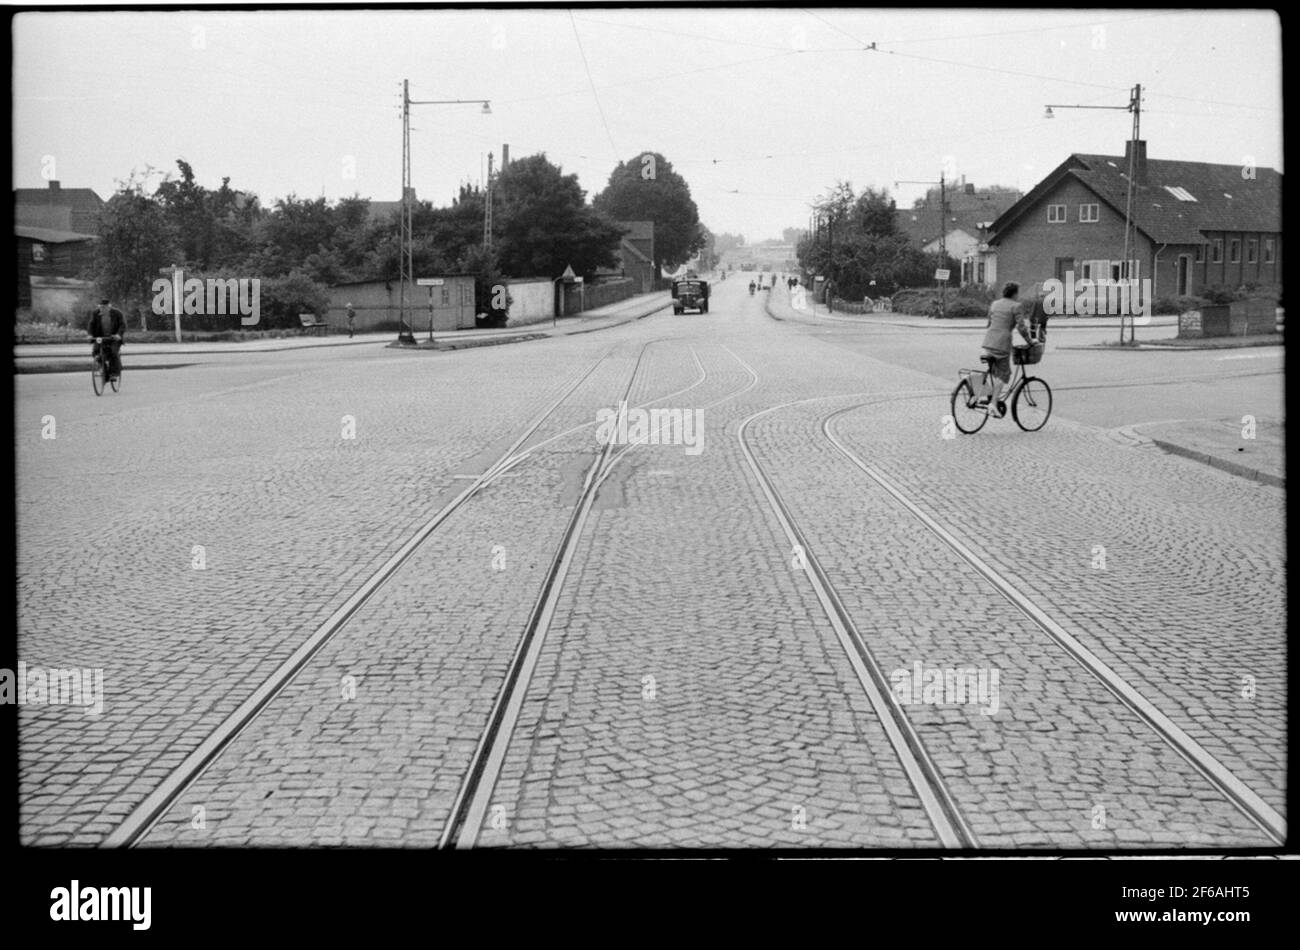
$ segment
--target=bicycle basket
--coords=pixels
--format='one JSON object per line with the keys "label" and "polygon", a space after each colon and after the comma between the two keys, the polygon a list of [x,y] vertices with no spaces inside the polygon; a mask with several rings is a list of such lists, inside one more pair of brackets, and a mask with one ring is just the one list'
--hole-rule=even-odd
{"label": "bicycle basket", "polygon": [[1041,361],[1045,347],[1045,343],[1037,343],[1027,346],[1017,346],[1013,347],[1013,356],[1015,364],[1028,365],[1036,364]]}

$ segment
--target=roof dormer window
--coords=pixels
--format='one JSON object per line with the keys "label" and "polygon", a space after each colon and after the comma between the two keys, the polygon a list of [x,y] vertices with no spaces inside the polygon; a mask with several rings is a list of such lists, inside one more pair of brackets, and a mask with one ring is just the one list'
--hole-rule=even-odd
{"label": "roof dormer window", "polygon": [[1181,187],[1176,187],[1165,185],[1164,189],[1180,201],[1195,202],[1198,200],[1185,189]]}

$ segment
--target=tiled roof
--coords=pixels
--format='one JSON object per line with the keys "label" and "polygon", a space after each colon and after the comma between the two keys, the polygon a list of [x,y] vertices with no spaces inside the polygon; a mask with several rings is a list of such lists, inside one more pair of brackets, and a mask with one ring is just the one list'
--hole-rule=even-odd
{"label": "tiled roof", "polygon": [[45,243],[56,244],[98,240],[97,236],[93,235],[70,231],[20,225],[16,224],[14,228],[15,236]]}
{"label": "tiled roof", "polygon": [[[1145,179],[1135,189],[1131,214],[1135,226],[1155,242],[1166,244],[1204,244],[1204,231],[1281,231],[1281,174],[1272,168],[1255,168],[1253,179],[1243,178],[1241,165],[1147,159]],[[1068,176],[1078,180],[1121,215],[1125,213],[1128,183],[1125,156],[1073,154],[996,222],[993,231],[1002,233]],[[1178,194],[1189,195],[1196,200],[1183,200]]]}
{"label": "tiled roof", "polygon": [[52,189],[16,188],[14,192],[14,205],[49,205],[64,206],[97,212],[103,208],[105,203],[92,188],[64,188]]}

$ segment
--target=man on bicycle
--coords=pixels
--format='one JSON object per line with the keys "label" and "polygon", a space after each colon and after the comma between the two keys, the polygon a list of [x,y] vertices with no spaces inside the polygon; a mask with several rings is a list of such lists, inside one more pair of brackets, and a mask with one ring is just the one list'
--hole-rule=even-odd
{"label": "man on bicycle", "polygon": [[1010,387],[1011,371],[1012,329],[1017,329],[1027,343],[1032,343],[1022,306],[1018,300],[1019,286],[1014,282],[1009,282],[1003,287],[1002,297],[990,306],[987,329],[982,348],[988,359],[990,373],[1001,385],[994,385],[994,392],[982,397],[978,404],[986,407],[993,396],[999,418],[1006,414],[1005,398]]}
{"label": "man on bicycle", "polygon": [[125,321],[123,313],[110,305],[109,298],[103,297],[98,307],[91,312],[88,331],[91,338],[102,338],[103,343],[95,343],[92,354],[100,352],[101,345],[105,347],[109,362],[110,376],[114,378],[119,377],[121,372],[120,347],[124,337]]}

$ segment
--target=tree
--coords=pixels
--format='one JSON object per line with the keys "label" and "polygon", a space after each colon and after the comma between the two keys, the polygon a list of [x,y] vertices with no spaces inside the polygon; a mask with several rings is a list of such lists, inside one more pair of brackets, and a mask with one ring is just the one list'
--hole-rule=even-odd
{"label": "tree", "polygon": [[96,242],[92,269],[93,277],[100,290],[123,305],[124,312],[143,309],[152,303],[152,282],[161,276],[160,270],[178,261],[181,253],[178,233],[162,205],[144,192],[144,182],[133,174],[107,202],[100,219],[100,239]]}
{"label": "tree", "polygon": [[223,178],[221,188],[215,191],[206,189],[197,183],[192,167],[181,158],[176,162],[182,176],[177,180],[169,178],[159,185],[153,197],[160,204],[169,223],[175,228],[183,263],[201,270],[229,267],[242,261],[251,248],[252,228],[259,212],[255,198],[229,188],[229,177]]}
{"label": "tree", "polygon": [[659,152],[645,152],[619,164],[611,174],[606,189],[593,198],[593,206],[611,219],[620,221],[649,220],[654,222],[654,263],[661,274],[666,270],[674,270],[693,256],[703,244],[704,236],[700,229],[698,210],[685,180],[673,170],[671,163]]}
{"label": "tree", "polygon": [[578,274],[591,278],[599,267],[613,267],[622,229],[587,205],[576,174],[564,175],[561,168],[549,162],[543,153],[515,160],[499,174],[497,189],[501,197],[501,219],[496,246],[498,263],[502,272],[514,277],[537,276],[559,277],[569,265]]}

